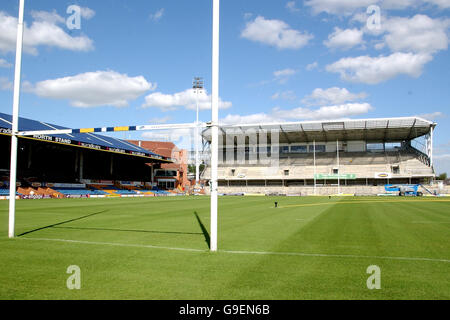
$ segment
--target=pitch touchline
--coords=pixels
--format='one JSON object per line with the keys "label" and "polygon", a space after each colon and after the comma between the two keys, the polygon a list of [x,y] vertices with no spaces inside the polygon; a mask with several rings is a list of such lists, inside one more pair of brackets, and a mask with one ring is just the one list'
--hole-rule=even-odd
{"label": "pitch touchline", "polygon": [[450,202],[450,200],[410,200],[412,201],[404,200],[384,200],[386,201],[380,200],[370,200],[366,201],[341,201],[337,202],[321,203],[300,204],[290,205],[280,206],[279,208],[301,207],[312,206],[332,205],[339,204],[346,204],[365,203],[400,203],[404,202],[405,203],[426,202]]}
{"label": "pitch touchline", "polygon": [[[294,256],[313,257],[338,258],[348,258],[381,259],[392,260],[415,261],[440,262],[450,263],[450,259],[435,259],[431,258],[409,257],[372,256],[356,255],[334,254],[317,254],[311,253],[289,252],[273,252],[251,251],[218,250],[219,253],[233,254],[262,255]],[[148,249],[161,249],[178,251],[197,252],[207,253],[210,251],[206,250],[189,248],[180,248],[149,245],[129,244],[104,242],[97,242],[78,240],[57,239],[43,238],[15,238],[21,240],[44,241],[48,241],[70,243],[93,245],[105,245],[123,247],[150,248]]]}
{"label": "pitch touchline", "polygon": [[181,251],[200,252],[204,252],[206,251],[201,249],[183,248],[169,247],[149,245],[129,244],[118,243],[102,242],[97,242],[78,240],[57,239],[43,238],[17,238],[15,239],[25,240],[48,241],[60,242],[71,243],[83,244],[94,245],[104,245],[124,247],[148,248],[155,249],[161,249]]}
{"label": "pitch touchline", "polygon": [[413,221],[410,223],[417,224],[450,224],[450,221]]}
{"label": "pitch touchline", "polygon": [[328,254],[320,254],[306,253],[284,252],[270,252],[248,251],[235,251],[221,250],[220,252],[236,254],[243,254],[266,255],[280,255],[295,256],[318,257],[324,257],[347,258],[354,258],[377,259],[395,260],[418,261],[441,262],[450,263],[450,260],[446,259],[441,259],[410,257],[401,257],[379,256],[366,256],[362,255]]}

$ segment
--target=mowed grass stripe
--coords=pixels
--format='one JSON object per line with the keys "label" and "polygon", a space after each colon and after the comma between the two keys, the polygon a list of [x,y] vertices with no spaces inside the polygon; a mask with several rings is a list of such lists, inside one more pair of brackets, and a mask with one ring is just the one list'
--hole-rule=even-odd
{"label": "mowed grass stripe", "polygon": [[[449,202],[424,199],[346,198],[308,197],[219,197],[219,253],[210,254],[200,222],[209,231],[209,197],[190,198],[100,199],[79,199],[31,201],[17,201],[17,231],[24,232],[67,221],[66,224],[41,229],[14,240],[7,240],[7,202],[0,202],[1,232],[3,236],[0,240],[0,298],[29,299],[243,299],[450,299],[448,225],[433,223],[423,225],[410,223],[414,221],[441,221],[450,220]],[[77,292],[68,290],[65,286],[67,265],[79,264],[83,273],[83,289]],[[382,290],[367,290],[367,267],[372,264],[380,266],[382,273]],[[79,220],[74,219],[102,210],[106,212]],[[274,208],[274,201],[278,202],[282,208]]]}
{"label": "mowed grass stripe", "polygon": [[[347,254],[329,254],[313,253],[291,252],[275,252],[253,251],[218,250],[217,253],[236,254],[259,255],[273,255],[288,256],[311,257],[334,258],[344,258],[367,259],[403,260],[408,261],[416,261],[437,262],[450,263],[450,259],[439,259],[416,257],[400,257],[378,256],[368,256]],[[80,240],[57,239],[43,238],[30,238],[22,237],[17,240],[44,241],[91,245],[108,246],[127,247],[131,247],[149,249],[159,249],[175,251],[200,252],[204,253],[208,251],[205,250],[190,248],[164,247],[151,245],[147,245],[123,243],[103,242],[96,242]]]}
{"label": "mowed grass stripe", "polygon": [[344,201],[346,200],[339,201],[327,202],[313,203],[299,204],[295,204],[279,206],[279,208],[284,209],[282,208],[301,207],[313,206],[330,205],[354,204],[363,203],[398,203],[405,202],[409,204],[419,202],[450,202],[450,199],[446,200],[434,200],[436,199],[430,200],[419,200],[413,199],[415,200],[360,200]]}

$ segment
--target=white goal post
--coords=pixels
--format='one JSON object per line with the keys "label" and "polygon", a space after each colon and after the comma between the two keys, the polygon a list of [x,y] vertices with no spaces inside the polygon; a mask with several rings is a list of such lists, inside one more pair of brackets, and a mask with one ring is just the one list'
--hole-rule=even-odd
{"label": "white goal post", "polygon": [[19,118],[19,107],[21,75],[21,68],[23,41],[23,32],[24,10],[25,0],[20,0],[17,35],[15,73],[11,141],[10,182],[9,213],[9,223],[8,234],[9,238],[14,238],[15,231],[16,196],[17,174],[17,158],[18,136],[30,136],[40,134],[69,134],[75,132],[81,133],[117,131],[136,131],[187,128],[211,127],[212,132],[211,155],[211,190],[210,219],[211,223],[210,228],[210,251],[217,252],[218,196],[218,183],[217,179],[218,153],[218,126],[219,90],[219,30],[220,0],[213,0],[213,21],[212,54],[212,91],[211,112],[212,118],[210,123],[206,124],[193,123],[168,125],[149,125],[135,126],[115,127],[112,131],[107,128],[67,129],[59,130],[31,131],[19,132],[18,122]]}

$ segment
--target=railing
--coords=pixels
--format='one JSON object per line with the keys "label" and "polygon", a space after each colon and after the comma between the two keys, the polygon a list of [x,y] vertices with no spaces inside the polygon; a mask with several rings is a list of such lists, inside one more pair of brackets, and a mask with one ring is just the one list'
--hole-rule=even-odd
{"label": "railing", "polygon": [[419,160],[424,164],[430,167],[431,165],[430,158],[426,154],[415,148],[411,146],[406,146],[406,150],[409,151],[410,151],[416,155],[418,160]]}

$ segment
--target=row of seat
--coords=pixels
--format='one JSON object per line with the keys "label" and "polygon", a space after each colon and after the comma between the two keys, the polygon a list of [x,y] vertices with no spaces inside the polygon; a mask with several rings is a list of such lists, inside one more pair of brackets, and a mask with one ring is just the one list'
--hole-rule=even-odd
{"label": "row of seat", "polygon": [[[9,189],[4,188],[0,188],[0,196],[9,196],[10,194],[10,193]],[[17,192],[16,193],[17,196],[23,195],[21,193]]]}

